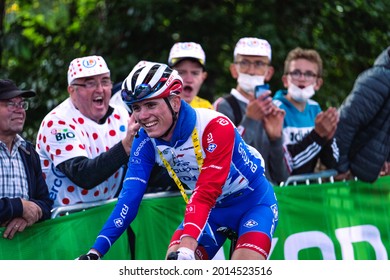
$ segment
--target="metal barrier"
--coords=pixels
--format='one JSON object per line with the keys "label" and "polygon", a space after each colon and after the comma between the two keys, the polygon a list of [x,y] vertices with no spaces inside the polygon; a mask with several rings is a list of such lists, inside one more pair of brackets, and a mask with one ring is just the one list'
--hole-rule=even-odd
{"label": "metal barrier", "polygon": [[[321,184],[325,181],[327,183],[334,183],[334,178],[337,174],[337,171],[333,169],[328,169],[330,170],[326,170],[314,173],[309,173],[289,176],[285,182],[281,182],[279,186],[281,187],[290,186],[295,186],[301,184],[309,185],[312,183]],[[51,218],[55,218],[59,216],[68,215],[71,213],[76,212],[83,211],[89,208],[99,206],[110,203],[117,200],[117,197],[109,200],[104,201],[81,203],[77,204],[68,206],[62,206],[54,208],[52,210]],[[162,191],[164,192],[148,193],[144,195],[143,199],[151,199],[156,198],[177,196],[180,191]],[[191,190],[186,190],[186,192],[189,196],[191,194]]]}
{"label": "metal barrier", "polygon": [[310,183],[314,182],[318,184],[322,184],[324,179],[328,179],[325,181],[328,183],[334,183],[334,176],[338,175],[337,174],[337,171],[333,169],[328,169],[330,170],[326,170],[314,173],[309,173],[289,176],[286,181],[279,184],[281,185],[278,186],[282,187],[292,185],[296,186],[296,185],[304,183],[304,184],[309,185],[310,185]]}
{"label": "metal barrier", "polygon": [[[65,206],[61,206],[53,208],[51,212],[51,219],[61,216],[65,215],[69,215],[71,213],[83,211],[90,208],[99,206],[107,204],[117,200],[117,198],[107,200],[103,201],[91,202],[81,203],[73,205]],[[145,194],[143,198],[144,199],[151,199],[155,198],[168,197],[177,196],[178,192],[180,195],[180,192],[176,191],[162,191],[164,192],[149,193]],[[186,191],[188,195],[189,193],[190,195],[190,191]]]}
{"label": "metal barrier", "polygon": [[[291,185],[295,186],[301,184],[309,185],[312,183],[321,184],[325,181],[327,183],[334,183],[334,178],[337,174],[337,171],[333,169],[328,169],[330,170],[326,170],[314,173],[309,173],[297,175],[293,175],[287,178],[285,182],[280,183],[279,187],[291,186]],[[67,206],[62,206],[54,208],[52,210],[51,218],[55,218],[59,216],[68,215],[71,213],[76,212],[83,211],[89,208],[95,207],[110,203],[117,200],[117,197],[109,200],[103,201],[83,203]],[[151,199],[156,198],[177,196],[180,191],[162,191],[164,192],[148,193],[144,195],[143,199]],[[186,190],[187,195],[191,195],[191,190]]]}

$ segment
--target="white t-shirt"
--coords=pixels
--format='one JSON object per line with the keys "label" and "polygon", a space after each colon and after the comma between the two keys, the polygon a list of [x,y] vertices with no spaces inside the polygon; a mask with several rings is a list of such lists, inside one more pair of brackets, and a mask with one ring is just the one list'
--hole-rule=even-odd
{"label": "white t-shirt", "polygon": [[114,111],[107,119],[104,124],[99,124],[82,115],[74,106],[69,98],[51,111],[43,120],[39,129],[36,143],[36,148],[41,160],[43,174],[49,189],[50,196],[54,201],[53,207],[72,205],[85,202],[92,202],[110,199],[114,197],[120,186],[124,168],[121,168],[110,177],[102,183],[89,190],[83,189],[77,186],[60,171],[56,167],[61,163],[72,158],[82,156],[92,159],[111,148],[125,137],[129,115],[124,107],[112,105]]}

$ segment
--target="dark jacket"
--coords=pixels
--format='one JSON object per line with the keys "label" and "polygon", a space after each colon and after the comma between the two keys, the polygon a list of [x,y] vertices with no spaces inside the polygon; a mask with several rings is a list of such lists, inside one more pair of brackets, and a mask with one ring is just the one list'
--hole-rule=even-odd
{"label": "dark jacket", "polygon": [[[41,221],[50,218],[53,201],[49,197],[48,187],[43,177],[40,160],[38,155],[31,143],[27,142],[26,148],[20,146],[19,151],[26,171],[28,186],[29,200],[35,202],[42,210],[42,216]],[[21,198],[14,198],[4,197],[0,199],[0,222],[2,223],[17,217],[22,217],[23,213],[23,208]]]}
{"label": "dark jacket", "polygon": [[390,46],[377,57],[373,66],[360,74],[356,80],[353,88],[351,92],[340,107],[340,121],[336,133],[336,139],[339,149],[340,155],[337,169],[341,173],[351,170],[352,174],[362,181],[373,182],[377,179],[381,169],[385,161],[389,161],[390,142],[390,48]]}

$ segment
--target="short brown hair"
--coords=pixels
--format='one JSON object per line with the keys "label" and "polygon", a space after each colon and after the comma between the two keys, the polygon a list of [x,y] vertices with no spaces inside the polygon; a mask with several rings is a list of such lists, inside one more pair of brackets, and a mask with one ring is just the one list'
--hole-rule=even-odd
{"label": "short brown hair", "polygon": [[316,64],[317,64],[318,68],[318,74],[317,72],[318,77],[322,77],[323,67],[322,59],[317,51],[313,49],[303,49],[299,47],[297,47],[289,52],[285,60],[284,65],[284,72],[286,75],[289,71],[289,67],[291,62],[292,61],[300,59],[305,59]]}

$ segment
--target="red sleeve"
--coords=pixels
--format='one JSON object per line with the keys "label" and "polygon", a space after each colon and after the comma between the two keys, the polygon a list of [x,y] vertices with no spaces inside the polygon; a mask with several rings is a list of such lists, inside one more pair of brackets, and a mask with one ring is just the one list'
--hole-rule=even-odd
{"label": "red sleeve", "polygon": [[220,116],[214,119],[207,125],[202,137],[202,146],[206,155],[203,164],[195,189],[187,206],[184,221],[184,227],[183,236],[189,236],[198,239],[207,221],[210,211],[214,207],[216,200],[222,193],[222,188],[225,183],[230,170],[232,158],[232,154],[234,143],[234,128],[230,121],[225,117]]}

